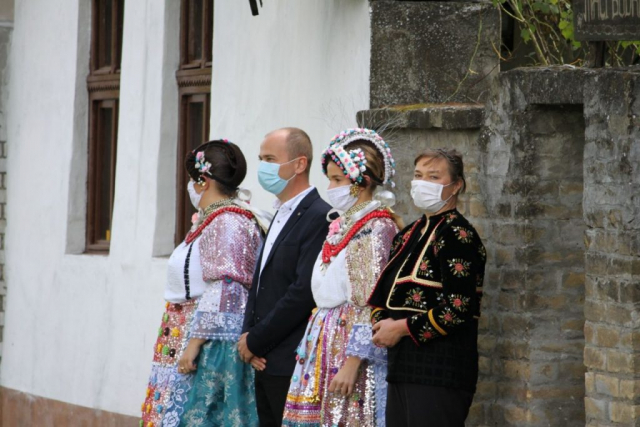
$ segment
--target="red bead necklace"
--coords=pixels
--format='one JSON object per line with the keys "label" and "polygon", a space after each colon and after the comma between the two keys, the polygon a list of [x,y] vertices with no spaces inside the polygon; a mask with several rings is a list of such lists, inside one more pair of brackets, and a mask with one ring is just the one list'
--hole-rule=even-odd
{"label": "red bead necklace", "polygon": [[197,229],[192,232],[188,233],[185,239],[185,243],[189,244],[194,241],[209,224],[218,216],[223,213],[227,212],[231,212],[240,214],[250,219],[253,219],[253,214],[247,210],[233,206],[222,208],[210,214]]}
{"label": "red bead necklace", "polygon": [[391,213],[387,210],[378,210],[370,213],[355,223],[344,237],[338,244],[334,245],[329,244],[329,242],[325,241],[322,250],[322,260],[324,264],[330,263],[332,257],[334,257],[344,249],[353,237],[370,219],[377,218],[392,218]]}

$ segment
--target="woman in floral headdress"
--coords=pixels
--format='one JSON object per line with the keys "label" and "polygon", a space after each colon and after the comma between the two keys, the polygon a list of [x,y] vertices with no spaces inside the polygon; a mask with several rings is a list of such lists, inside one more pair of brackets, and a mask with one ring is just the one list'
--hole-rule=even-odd
{"label": "woman in floral headdress", "polygon": [[262,239],[262,213],[251,209],[246,203],[237,199],[238,187],[246,175],[246,162],[243,154],[236,145],[225,140],[217,140],[203,144],[187,156],[186,169],[191,179],[187,188],[192,203],[199,211],[194,220],[194,225],[184,240],[173,252],[168,263],[168,275],[165,290],[166,309],[158,332],[150,379],[142,409],[141,427],[213,425],[244,426],[258,425],[254,399],[253,372],[237,356],[235,344],[240,334],[248,287],[251,283],[256,255]]}
{"label": "woman in floral headdress", "polygon": [[389,208],[393,203],[393,194],[388,191],[379,192],[374,198],[374,190],[381,185],[390,184],[395,171],[395,166],[389,147],[376,132],[366,129],[350,129],[336,136],[325,151],[322,158],[323,171],[330,181],[328,192],[329,202],[341,215],[330,224],[330,230],[314,268],[312,279],[312,289],[317,308],[313,313],[302,341],[297,351],[298,364],[293,374],[285,408],[283,426],[307,426],[334,425],[365,426],[384,425],[384,400],[386,396],[386,351],[371,344],[370,310],[366,302],[380,271],[386,263],[392,239],[398,230],[395,216]]}

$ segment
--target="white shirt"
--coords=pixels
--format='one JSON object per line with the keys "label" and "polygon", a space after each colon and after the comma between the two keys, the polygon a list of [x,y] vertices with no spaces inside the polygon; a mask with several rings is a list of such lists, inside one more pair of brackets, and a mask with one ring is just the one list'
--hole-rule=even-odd
{"label": "white shirt", "polygon": [[[183,242],[175,248],[168,261],[167,280],[164,297],[166,301],[173,303],[184,303],[186,300],[186,292],[184,276],[184,268],[188,251],[190,246]],[[190,286],[190,297],[193,299],[200,297],[204,292],[207,287],[207,283],[203,279],[202,265],[201,265],[199,244],[201,236],[198,236],[194,242],[191,252],[188,269]]]}
{"label": "white shirt", "polygon": [[264,249],[261,261],[260,272],[261,274],[269,257],[272,248],[279,235],[293,212],[295,211],[299,204],[315,187],[311,186],[283,204],[278,198],[274,203],[274,207],[277,211],[272,222],[270,230],[264,245]]}

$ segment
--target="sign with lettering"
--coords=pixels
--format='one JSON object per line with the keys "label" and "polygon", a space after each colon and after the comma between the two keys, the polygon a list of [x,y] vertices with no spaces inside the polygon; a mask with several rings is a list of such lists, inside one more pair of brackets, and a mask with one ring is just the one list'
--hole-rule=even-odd
{"label": "sign with lettering", "polygon": [[603,41],[607,40],[626,41],[635,41],[640,40],[640,0],[573,0],[575,39],[582,41]]}

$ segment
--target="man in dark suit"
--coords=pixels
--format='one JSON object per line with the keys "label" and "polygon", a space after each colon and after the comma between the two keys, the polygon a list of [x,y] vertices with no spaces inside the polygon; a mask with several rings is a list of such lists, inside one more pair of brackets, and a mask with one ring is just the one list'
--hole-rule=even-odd
{"label": "man in dark suit", "polygon": [[259,180],[264,189],[278,196],[275,206],[278,209],[267,234],[256,268],[246,308],[242,335],[238,343],[238,348],[241,358],[256,369],[255,383],[257,408],[261,426],[281,426],[287,393],[296,362],[295,351],[303,336],[311,311],[315,306],[310,283],[313,267],[328,231],[328,222],[326,218],[330,206],[320,198],[316,189],[309,184],[309,171],[312,159],[311,141],[305,132],[296,128],[284,128],[272,132],[266,136],[260,147],[260,156]]}

